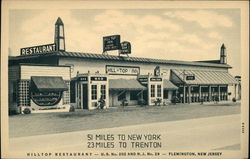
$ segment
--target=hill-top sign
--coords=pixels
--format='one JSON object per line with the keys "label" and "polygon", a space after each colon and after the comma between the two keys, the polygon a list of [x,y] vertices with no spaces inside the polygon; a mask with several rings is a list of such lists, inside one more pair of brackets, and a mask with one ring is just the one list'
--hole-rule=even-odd
{"label": "hill-top sign", "polygon": [[47,45],[32,46],[34,47],[21,48],[20,50],[20,54],[23,55],[38,54],[43,53],[47,53],[51,52],[56,51],[56,45],[54,44],[45,44]]}
{"label": "hill-top sign", "polygon": [[121,54],[130,54],[131,52],[131,46],[130,42],[125,41],[121,43]]}
{"label": "hill-top sign", "polygon": [[103,52],[112,50],[116,50],[120,49],[120,35],[114,35],[110,36],[107,36],[103,37]]}

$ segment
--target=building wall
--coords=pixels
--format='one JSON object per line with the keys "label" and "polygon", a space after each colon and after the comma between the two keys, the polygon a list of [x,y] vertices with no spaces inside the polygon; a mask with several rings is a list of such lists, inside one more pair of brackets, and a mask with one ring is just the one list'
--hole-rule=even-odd
{"label": "building wall", "polygon": [[17,88],[17,82],[20,77],[20,71],[19,66],[9,66],[8,75],[9,76],[8,81],[8,85],[9,89],[8,93],[9,97],[8,95],[9,100],[8,98],[9,104],[9,109],[10,111],[14,111],[17,107],[17,94],[16,96]]}
{"label": "building wall", "polygon": [[70,79],[70,67],[47,66],[23,65],[19,65],[17,66],[10,66],[9,69],[9,109],[12,110],[16,110],[18,113],[20,110],[17,105],[19,105],[22,107],[30,106],[32,110],[35,110],[41,108],[41,107],[35,104],[30,98],[29,87],[31,76],[61,76],[68,86],[69,90],[63,92],[63,96],[59,103],[58,102],[57,106],[62,105],[69,104],[69,95],[70,87],[69,83]]}
{"label": "building wall", "polygon": [[[72,64],[73,68],[71,73],[71,77],[75,77],[77,73],[78,70],[80,74],[81,73],[87,73],[89,70],[91,74],[92,73],[99,71],[99,73],[104,74],[106,73],[105,66],[108,65],[130,66],[140,67],[140,73],[141,75],[145,75],[149,73],[153,74],[154,73],[154,69],[157,65],[160,66],[161,72],[163,75],[165,79],[169,79],[170,73],[170,69],[176,69],[197,70],[207,70],[226,71],[227,73],[228,69],[226,68],[204,67],[200,66],[196,66],[176,65],[168,64],[142,63],[128,62],[116,61],[106,60],[108,61],[102,60],[87,59],[79,58],[60,57],[58,63],[60,65],[65,65]],[[132,78],[136,78],[136,76],[122,75],[124,76],[118,75],[110,75],[109,77],[110,79],[125,78],[131,79]]]}
{"label": "building wall", "polygon": [[24,80],[30,80],[31,78],[31,76],[60,76],[64,79],[62,80],[70,80],[70,69],[69,67],[65,67],[49,66],[36,66],[22,65],[21,68],[21,79]]}

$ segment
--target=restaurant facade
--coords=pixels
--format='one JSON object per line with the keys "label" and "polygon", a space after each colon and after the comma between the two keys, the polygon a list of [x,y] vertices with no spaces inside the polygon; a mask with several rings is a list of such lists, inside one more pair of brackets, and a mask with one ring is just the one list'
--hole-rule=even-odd
{"label": "restaurant facade", "polygon": [[125,56],[119,54],[118,56],[110,55],[106,53],[98,54],[79,52],[72,52],[66,51],[64,29],[64,24],[59,17],[55,25],[55,40],[53,44],[43,45],[21,49],[21,56],[9,57],[9,109],[21,112],[26,108],[34,112],[63,111],[69,111],[71,105],[78,109],[97,109],[99,104],[100,99],[105,101],[105,108],[111,107],[135,105],[166,105],[172,102],[188,103],[220,101],[225,101],[229,100],[229,95],[233,96],[237,93],[230,90],[236,90],[237,82],[233,76],[229,74],[228,70],[233,68],[226,63],[226,49],[224,43],[218,52],[219,60],[207,61],[185,61],[145,58]]}

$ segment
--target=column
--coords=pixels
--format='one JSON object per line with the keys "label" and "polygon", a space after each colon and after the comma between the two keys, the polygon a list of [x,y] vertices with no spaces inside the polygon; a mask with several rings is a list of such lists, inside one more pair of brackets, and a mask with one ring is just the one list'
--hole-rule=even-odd
{"label": "column", "polygon": [[186,94],[186,90],[184,85],[183,87],[183,103],[186,103],[186,97],[185,99]]}
{"label": "column", "polygon": [[235,84],[235,85],[234,89],[235,87],[234,92],[234,97],[236,100],[236,94],[237,84]]}
{"label": "column", "polygon": [[201,86],[199,84],[199,102],[200,102],[202,97],[201,96]]}
{"label": "column", "polygon": [[209,87],[209,95],[208,93],[209,97],[209,102],[210,102],[212,98],[211,95],[212,97],[211,90],[211,85],[207,86]]}
{"label": "column", "polygon": [[190,105],[191,101],[191,86],[188,86],[188,102]]}
{"label": "column", "polygon": [[228,98],[228,86],[226,86],[226,100],[230,100]]}
{"label": "column", "polygon": [[219,102],[221,100],[220,97],[220,84],[218,87],[218,96]]}

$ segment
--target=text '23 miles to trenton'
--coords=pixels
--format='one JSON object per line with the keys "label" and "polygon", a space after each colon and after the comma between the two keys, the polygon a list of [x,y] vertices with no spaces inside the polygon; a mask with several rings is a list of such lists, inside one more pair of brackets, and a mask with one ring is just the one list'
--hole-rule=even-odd
{"label": "text '23 miles to trenton'", "polygon": [[160,148],[162,147],[161,138],[161,134],[116,134],[118,135],[110,134],[87,134],[87,141],[88,139],[87,146],[89,148]]}

